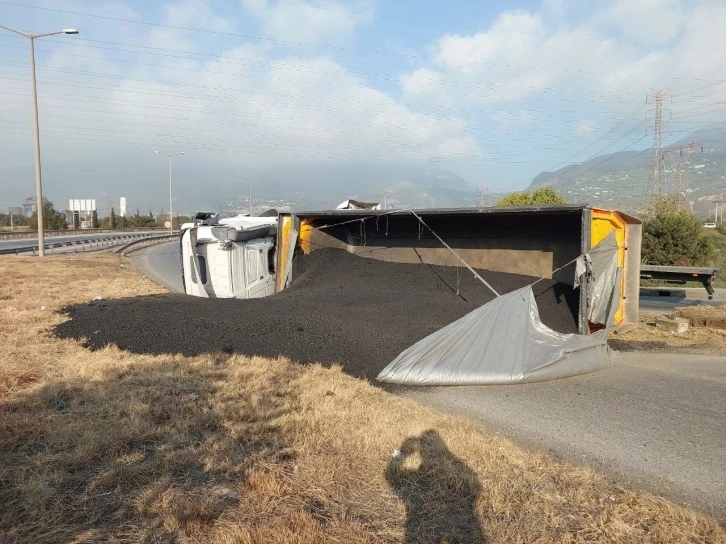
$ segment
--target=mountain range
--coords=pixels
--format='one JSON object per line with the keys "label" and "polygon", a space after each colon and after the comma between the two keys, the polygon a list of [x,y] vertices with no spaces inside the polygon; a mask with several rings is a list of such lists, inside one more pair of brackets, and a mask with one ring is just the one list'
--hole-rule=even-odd
{"label": "mountain range", "polygon": [[[594,157],[580,164],[568,165],[554,172],[543,172],[535,177],[529,187],[530,190],[549,185],[572,202],[586,202],[590,204],[636,213],[642,209],[650,189],[653,153],[651,148],[640,151],[626,151]],[[722,200],[726,193],[726,124],[713,124],[663,148],[667,149],[689,143],[700,143],[693,153],[687,171],[687,199],[692,205],[694,213],[703,217],[709,216],[714,210],[713,200]],[[666,187],[669,192],[673,191],[674,171],[668,153],[664,154]],[[676,151],[675,156],[680,161],[685,159]]]}

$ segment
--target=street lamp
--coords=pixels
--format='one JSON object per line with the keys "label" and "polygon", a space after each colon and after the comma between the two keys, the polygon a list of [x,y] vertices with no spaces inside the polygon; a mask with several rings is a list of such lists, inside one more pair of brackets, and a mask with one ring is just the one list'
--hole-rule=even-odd
{"label": "street lamp", "polygon": [[38,108],[37,98],[36,77],[34,47],[34,40],[38,38],[60,34],[78,34],[79,32],[74,29],[66,29],[58,31],[34,34],[24,32],[8,27],[0,25],[0,28],[28,38],[30,42],[31,70],[31,79],[33,98],[34,118],[35,140],[35,159],[36,181],[37,214],[38,218],[38,238],[39,256],[43,258],[45,254],[44,247],[43,204],[42,188],[41,165]]}
{"label": "street lamp", "polygon": [[170,230],[170,234],[173,234],[173,225],[172,202],[172,157],[179,155],[183,155],[186,153],[183,151],[171,154],[167,154],[157,150],[155,153],[167,156],[169,160],[169,202]]}
{"label": "street lamp", "polygon": [[251,217],[253,216],[252,191],[252,187],[253,185],[259,183],[256,181],[250,181],[244,180],[246,181],[241,181],[241,183],[248,183],[249,185],[249,216]]}
{"label": "street lamp", "polygon": [[301,200],[301,211],[304,211],[305,209],[305,195],[307,195],[307,192],[296,192],[297,196],[298,194]]}

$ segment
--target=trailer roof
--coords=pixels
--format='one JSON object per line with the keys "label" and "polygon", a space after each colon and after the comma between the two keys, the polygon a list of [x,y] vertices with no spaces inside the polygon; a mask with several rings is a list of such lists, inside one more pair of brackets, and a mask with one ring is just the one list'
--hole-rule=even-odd
{"label": "trailer roof", "polygon": [[[478,207],[456,208],[422,208],[413,210],[420,215],[456,215],[483,214],[504,215],[534,213],[573,213],[580,212],[585,209],[593,209],[589,204],[570,204],[564,205],[556,204],[554,205],[522,206],[512,207]],[[349,215],[353,216],[360,215],[372,216],[381,215],[404,215],[409,213],[410,209],[390,210],[375,210],[355,209],[347,210],[335,209],[333,210],[287,212],[281,215],[289,214],[304,218],[309,217],[334,216]]]}

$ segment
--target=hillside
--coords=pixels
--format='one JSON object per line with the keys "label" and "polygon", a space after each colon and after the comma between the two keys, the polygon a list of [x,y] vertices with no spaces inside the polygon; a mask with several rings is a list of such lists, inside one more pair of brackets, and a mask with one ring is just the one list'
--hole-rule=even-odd
{"label": "hillside", "polygon": [[[652,150],[648,149],[640,151],[626,151],[618,154],[602,155],[580,164],[566,166],[554,172],[542,172],[533,179],[529,190],[544,186],[551,186],[574,202],[583,202],[635,212],[644,204],[650,178]],[[726,123],[709,126],[671,144],[673,146],[694,142],[703,143],[703,154],[698,149],[693,155],[688,174],[688,189],[689,201],[693,202],[694,212],[701,216],[707,216],[714,211],[710,201],[726,194]],[[666,162],[666,181],[668,188],[672,190],[673,176],[670,163]]]}

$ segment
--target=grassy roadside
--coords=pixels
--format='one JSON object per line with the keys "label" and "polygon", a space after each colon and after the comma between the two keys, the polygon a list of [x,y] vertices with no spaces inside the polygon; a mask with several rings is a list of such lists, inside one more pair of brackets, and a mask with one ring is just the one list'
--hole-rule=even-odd
{"label": "grassy roadside", "polygon": [[[529,453],[465,420],[444,416],[349,377],[335,369],[299,366],[287,361],[212,354],[197,357],[133,355],[111,347],[93,354],[74,341],[60,341],[47,333],[52,326],[66,319],[54,311],[69,303],[160,292],[157,286],[133,273],[116,255],[58,256],[44,261],[22,257],[0,258],[0,404],[0,542],[301,542],[520,542],[725,542],[726,534],[712,519],[652,495],[618,488],[593,471],[555,462],[541,454]],[[391,456],[396,448],[404,453],[400,461]]]}

